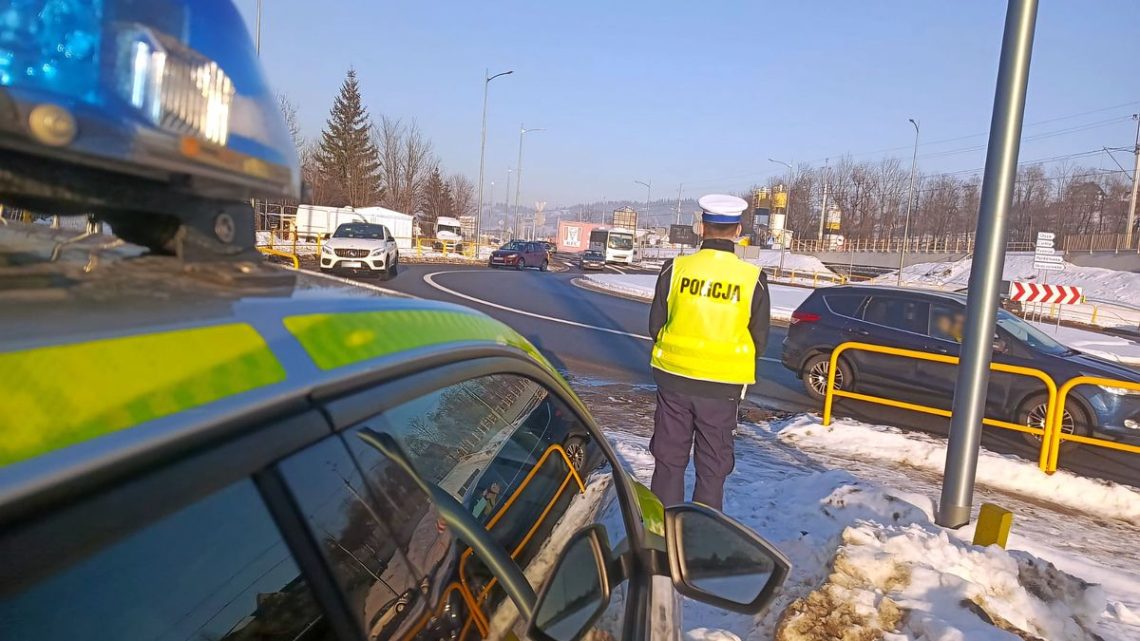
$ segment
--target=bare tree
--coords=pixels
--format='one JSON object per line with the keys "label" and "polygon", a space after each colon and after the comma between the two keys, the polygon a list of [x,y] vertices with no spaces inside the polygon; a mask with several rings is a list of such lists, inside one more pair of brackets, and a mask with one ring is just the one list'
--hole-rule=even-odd
{"label": "bare tree", "polygon": [[475,201],[475,187],[471,180],[464,175],[458,172],[450,175],[448,181],[453,202],[454,217],[475,216],[477,205]]}
{"label": "bare tree", "polygon": [[431,173],[438,165],[431,142],[427,139],[414,121],[406,125],[398,119],[382,117],[379,126],[373,129],[373,140],[376,147],[380,167],[379,184],[382,203],[388,208],[414,215],[422,210],[424,203],[424,187]]}

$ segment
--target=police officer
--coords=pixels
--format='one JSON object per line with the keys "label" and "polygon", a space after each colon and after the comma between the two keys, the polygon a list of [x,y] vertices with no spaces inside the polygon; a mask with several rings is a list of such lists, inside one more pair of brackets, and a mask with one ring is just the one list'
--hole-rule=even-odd
{"label": "police officer", "polygon": [[703,241],[699,252],[666,262],[657,281],[649,322],[651,335],[655,337],[651,363],[658,392],[654,432],[650,447],[656,463],[651,488],[666,506],[684,501],[684,476],[692,450],[697,478],[692,500],[719,509],[723,506],[723,483],[734,466],[733,431],[737,425],[738,407],[748,385],[755,382],[755,359],[764,351],[769,329],[770,301],[766,277],[760,268],[736,257],[734,239],[741,234],[741,214],[748,206],[745,200],[731,195],[707,195],[698,200],[702,211],[701,234]]}

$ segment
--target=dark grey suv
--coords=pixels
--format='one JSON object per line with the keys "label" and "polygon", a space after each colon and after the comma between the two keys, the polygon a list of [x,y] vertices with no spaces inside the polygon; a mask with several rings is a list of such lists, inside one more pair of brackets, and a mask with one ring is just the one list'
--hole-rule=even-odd
{"label": "dark grey suv", "polygon": [[[808,394],[820,400],[824,395],[831,351],[842,342],[855,341],[958,356],[966,302],[965,294],[871,286],[841,286],[816,290],[795,311],[783,346],[782,363],[803,379]],[[841,356],[835,382],[838,387],[949,410],[956,381],[956,365],[851,350]],[[1140,383],[1140,372],[1062,345],[1043,331],[1004,310],[999,309],[993,359],[997,362],[1040,369],[1059,385],[1076,376],[1087,375]],[[1062,431],[1140,444],[1140,394],[1116,387],[1076,386],[1065,405]],[[1045,419],[1046,395],[1043,383],[1023,376],[994,372],[990,379],[986,416],[1041,428]]]}

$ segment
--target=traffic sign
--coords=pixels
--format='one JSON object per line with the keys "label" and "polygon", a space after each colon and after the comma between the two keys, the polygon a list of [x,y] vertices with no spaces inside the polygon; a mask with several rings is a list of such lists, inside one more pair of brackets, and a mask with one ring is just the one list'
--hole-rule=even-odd
{"label": "traffic sign", "polygon": [[1042,231],[1037,233],[1037,240],[1046,240],[1051,241],[1055,239],[1055,233],[1051,232],[1046,232]]}
{"label": "traffic sign", "polygon": [[1063,263],[1056,263],[1034,262],[1032,266],[1036,269],[1044,271],[1064,271],[1064,267]]}
{"label": "traffic sign", "polygon": [[1028,283],[1013,281],[1010,285],[1010,300],[1015,301],[1034,303],[1074,304],[1079,303],[1083,297],[1083,291],[1081,287],[1074,286]]}
{"label": "traffic sign", "polygon": [[1034,250],[1036,255],[1052,255],[1056,253],[1055,249],[1051,247],[1038,247]]}
{"label": "traffic sign", "polygon": [[1038,239],[1035,244],[1035,249],[1048,248],[1055,248],[1055,242],[1051,240]]}
{"label": "traffic sign", "polygon": [[1057,255],[1053,255],[1037,254],[1033,257],[1035,262],[1052,263],[1063,263],[1064,261],[1063,256]]}

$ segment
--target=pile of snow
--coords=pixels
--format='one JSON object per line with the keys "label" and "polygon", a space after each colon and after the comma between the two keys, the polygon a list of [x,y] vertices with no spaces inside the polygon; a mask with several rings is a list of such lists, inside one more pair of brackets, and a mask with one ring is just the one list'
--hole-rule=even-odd
{"label": "pile of snow", "polygon": [[1059,342],[1074,349],[1109,360],[1133,366],[1140,366],[1140,343],[1114,335],[1068,327],[1059,327],[1055,325],[1044,323],[1032,323]]}
{"label": "pile of snow", "polygon": [[[657,275],[634,274],[614,274],[600,273],[584,275],[584,279],[593,287],[648,301],[653,299],[657,279]],[[769,288],[771,297],[771,319],[781,321],[789,321],[794,310],[812,293],[811,289],[770,284]]]}
{"label": "pile of snow", "polygon": [[[793,570],[771,609],[754,619],[686,602],[684,624],[690,641],[773,639],[780,641],[820,641],[838,639],[920,639],[924,641],[1008,641],[1020,638],[1081,641],[1098,639],[1091,631],[1108,607],[1105,592],[1028,553],[977,547],[933,524],[934,501],[925,496],[883,487],[841,470],[825,470],[787,452],[769,429],[744,427],[738,440],[736,469],[727,481],[725,511],[776,544],[792,561]],[[647,438],[612,432],[609,436],[639,481],[649,484],[653,465]]]}
{"label": "pile of snow", "polygon": [[[1065,262],[1063,271],[1048,273],[1047,284],[1082,286],[1086,298],[1109,302],[1115,302],[1136,305],[1136,292],[1140,292],[1140,273],[1136,273],[1091,267],[1084,267]],[[914,264],[903,269],[903,279],[905,283],[943,289],[962,289],[968,285],[972,258],[968,257],[957,261]],[[1033,268],[1033,253],[1007,253],[1002,278],[1006,280],[1035,283],[1044,282],[1041,271]],[[895,284],[897,277],[894,273],[871,279],[871,283]]]}
{"label": "pile of snow", "polygon": [[[978,484],[1101,517],[1116,519],[1140,527],[1140,492],[1123,485],[1082,477],[1063,470],[1045,476],[1035,464],[1011,455],[1000,455],[983,449],[979,456],[976,480]],[[805,450],[816,450],[862,460],[896,461],[908,466],[937,473],[943,472],[946,458],[946,440],[915,432],[907,432],[888,426],[871,425],[848,419],[838,419],[825,428],[816,416],[802,415],[774,427],[780,439]]]}
{"label": "pile of snow", "polygon": [[829,268],[815,256],[781,251],[777,249],[761,249],[759,257],[747,259],[751,263],[764,267],[771,274],[781,266],[781,253],[782,255],[783,272],[795,271],[803,275],[811,276],[817,273],[821,280],[826,279],[835,281],[839,280],[839,276]]}

